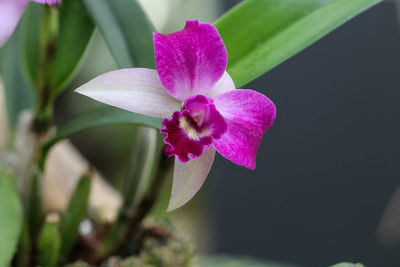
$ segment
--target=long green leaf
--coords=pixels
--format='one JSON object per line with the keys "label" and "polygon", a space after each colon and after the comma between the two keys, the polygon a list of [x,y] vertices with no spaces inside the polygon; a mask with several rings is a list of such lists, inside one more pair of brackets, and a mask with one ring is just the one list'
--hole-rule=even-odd
{"label": "long green leaf", "polygon": [[18,266],[28,266],[30,261],[31,251],[31,240],[29,228],[29,222],[30,221],[26,220],[23,223],[19,244],[17,250],[15,261],[15,265]]}
{"label": "long green leaf", "polygon": [[22,206],[13,180],[14,178],[12,174],[5,170],[0,168],[0,267],[5,267],[9,265],[16,250],[22,227],[22,221],[23,215]]}
{"label": "long green leaf", "polygon": [[60,140],[68,137],[82,131],[98,127],[107,125],[124,124],[132,124],[141,125],[153,128],[160,129],[162,120],[157,118],[150,117],[138,114],[115,108],[111,107],[104,107],[82,115],[78,116],[65,124],[59,128],[56,134],[44,147],[44,149],[47,149]]}
{"label": "long green leaf", "polygon": [[[49,80],[45,82],[55,94],[65,87],[71,79],[77,68],[86,49],[94,29],[94,25],[84,8],[81,0],[69,0],[63,1],[59,11],[59,30],[55,46],[54,55],[52,55],[50,73],[45,74]],[[23,47],[23,54],[28,75],[36,88],[38,86],[39,54],[39,26],[41,17],[43,14],[43,6],[36,3],[30,3],[23,22],[24,28],[23,34],[24,38]]]}
{"label": "long green leaf", "polygon": [[111,52],[115,60],[121,68],[128,68],[134,66],[128,46],[126,39],[126,37],[119,26],[119,21],[110,5],[110,1],[96,0],[84,0],[85,6],[86,4],[88,10],[92,17],[95,21],[97,26],[100,30],[105,40],[113,40],[112,44],[108,44]]}
{"label": "long green leaf", "polygon": [[57,50],[53,66],[54,70],[51,82],[51,87],[59,90],[63,88],[69,80],[71,80],[84,53],[88,44],[94,29],[94,25],[84,8],[83,4],[81,0],[70,0],[66,1],[63,1],[60,11],[60,30],[59,37],[57,41]]}
{"label": "long green leaf", "polygon": [[41,221],[43,213],[42,206],[42,189],[41,185],[43,180],[42,173],[38,171],[33,175],[30,186],[30,194],[27,213],[29,229],[33,232],[40,226]]}
{"label": "long green leaf", "polygon": [[31,2],[26,9],[21,23],[20,43],[21,49],[21,55],[26,74],[31,85],[37,90],[38,84],[38,68],[39,38],[40,19],[43,14],[43,6],[36,3]]}
{"label": "long green leaf", "polygon": [[92,183],[92,179],[91,174],[87,174],[82,176],[79,181],[70,199],[68,207],[62,219],[61,226],[61,233],[62,243],[60,252],[62,257],[66,257],[70,251],[78,235],[79,230],[79,226],[82,221],[85,217],[87,213],[87,209],[90,192]]}
{"label": "long green leaf", "polygon": [[363,264],[359,263],[351,263],[343,262],[345,263],[340,263],[330,266],[331,267],[366,267]]}
{"label": "long green leaf", "polygon": [[34,105],[34,95],[26,80],[22,71],[21,59],[18,47],[19,41],[19,34],[18,36],[19,26],[18,29],[13,35],[2,50],[1,59],[1,72],[4,84],[5,92],[5,100],[9,121],[14,128],[16,124],[20,113],[23,109],[31,109]]}
{"label": "long green leaf", "polygon": [[152,34],[154,28],[147,18],[139,4],[136,0],[120,0],[116,1],[102,0],[84,0],[88,10],[94,19],[111,51],[113,56],[120,68],[133,67],[143,67],[154,68],[155,66],[153,51]]}
{"label": "long green leaf", "polygon": [[124,198],[123,206],[124,212],[129,211],[133,206],[135,200],[141,199],[148,185],[152,172],[153,166],[157,159],[157,148],[160,138],[155,130],[144,127],[139,127],[131,155],[129,167],[127,174],[125,178],[122,190]]}
{"label": "long green leaf", "polygon": [[302,265],[299,265],[284,263],[265,261],[263,261],[256,259],[244,257],[240,257],[232,255],[213,255],[215,256],[200,257],[198,261],[200,267],[239,267],[243,266],[260,267],[298,267]]}
{"label": "long green leaf", "polygon": [[232,77],[237,87],[242,86],[258,77],[294,55],[358,14],[383,0],[263,0],[245,0],[221,17],[215,24],[221,35],[228,50],[228,72]]}
{"label": "long green leaf", "polygon": [[56,266],[59,257],[61,244],[61,239],[59,226],[60,220],[59,214],[55,213],[49,213],[46,217],[38,238],[37,250],[38,252],[38,262],[39,266],[47,267],[51,267]]}

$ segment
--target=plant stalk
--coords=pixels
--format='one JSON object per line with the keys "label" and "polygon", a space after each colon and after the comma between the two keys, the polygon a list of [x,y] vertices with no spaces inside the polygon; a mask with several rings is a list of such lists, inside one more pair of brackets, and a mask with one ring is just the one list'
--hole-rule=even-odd
{"label": "plant stalk", "polygon": [[44,13],[41,24],[39,46],[38,75],[38,103],[34,123],[34,128],[35,132],[40,133],[46,132],[50,128],[52,121],[54,96],[51,90],[50,78],[49,75],[55,56],[59,27],[58,23],[59,19],[58,8],[54,6],[46,5],[44,7]]}
{"label": "plant stalk", "polygon": [[[163,184],[170,175],[173,165],[173,160],[165,156],[161,151],[160,156],[159,164],[147,191],[134,211],[132,215],[126,214],[119,214],[124,217],[119,219],[120,224],[119,227],[115,227],[110,231],[113,231],[104,242],[103,244],[94,255],[86,260],[92,264],[96,264],[100,263],[112,255],[116,255],[123,251],[128,247],[130,242],[134,239],[139,232],[140,227],[143,221],[155,205],[163,188]],[[126,220],[128,224],[123,224]]]}

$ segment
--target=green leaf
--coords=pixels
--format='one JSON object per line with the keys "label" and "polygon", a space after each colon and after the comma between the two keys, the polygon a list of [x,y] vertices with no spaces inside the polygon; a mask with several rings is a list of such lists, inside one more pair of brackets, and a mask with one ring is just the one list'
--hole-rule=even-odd
{"label": "green leaf", "polygon": [[10,124],[15,128],[20,112],[25,109],[32,109],[35,101],[33,92],[29,86],[22,71],[21,59],[18,47],[19,41],[18,36],[19,26],[17,30],[6,44],[2,50],[1,63],[1,72],[4,84],[5,92],[5,101],[7,108],[7,112]]}
{"label": "green leaf", "polygon": [[38,55],[39,51],[40,19],[43,14],[43,6],[36,3],[31,2],[26,9],[23,17],[21,22],[20,41],[21,50],[21,55],[25,72],[32,86],[37,90],[38,82]]}
{"label": "green leaf", "polygon": [[105,40],[113,40],[111,45],[108,43],[111,52],[115,60],[121,68],[128,68],[134,65],[131,57],[129,49],[127,45],[126,38],[124,34],[119,26],[119,21],[115,14],[111,8],[109,1],[98,0],[94,1],[90,0],[85,0],[84,3],[86,6],[88,11],[96,23],[97,26],[100,30]]}
{"label": "green leaf", "polygon": [[41,172],[37,171],[33,176],[31,181],[30,188],[30,194],[27,213],[28,221],[29,225],[29,229],[33,232],[39,227],[41,222],[43,213],[42,206],[42,189],[41,185],[43,180],[43,177]]}
{"label": "green leaf", "polygon": [[55,213],[51,213],[46,216],[44,224],[41,230],[39,235],[37,248],[38,252],[38,262],[40,266],[47,267],[51,267],[55,266],[59,258],[61,243],[60,231],[59,228],[60,218],[59,214]]}
{"label": "green leaf", "polygon": [[25,220],[22,227],[21,234],[17,250],[17,252],[15,260],[16,266],[28,266],[30,261],[31,247],[31,240],[28,222],[28,220]]}
{"label": "green leaf", "polygon": [[159,150],[161,150],[162,145],[159,144],[161,139],[156,130],[143,127],[139,127],[129,163],[128,171],[124,180],[122,191],[124,198],[122,212],[129,212],[133,208],[133,204],[142,198],[151,179],[154,167],[158,159],[157,157]]}
{"label": "green leaf", "polygon": [[107,125],[120,124],[132,124],[141,125],[157,129],[161,128],[162,119],[150,117],[143,115],[130,112],[120,109],[112,107],[107,106],[81,115],[76,117],[59,128],[56,134],[44,147],[45,150],[49,149],[51,146],[60,140],[67,138],[70,136],[82,131],[92,129],[98,127]]}
{"label": "green leaf", "polygon": [[86,174],[81,177],[70,199],[69,204],[62,219],[61,226],[61,237],[62,241],[61,250],[61,255],[64,257],[68,256],[68,254],[73,246],[77,236],[78,236],[79,226],[80,224],[87,214],[87,209],[90,192],[92,181],[91,174]]}
{"label": "green leaf", "polygon": [[330,266],[331,267],[366,267],[362,264],[358,263],[351,263],[343,262],[345,263],[340,263]]}
{"label": "green leaf", "polygon": [[16,250],[22,228],[23,209],[14,183],[14,179],[13,175],[4,169],[0,169],[0,266],[2,267],[9,266],[12,258]]}
{"label": "green leaf", "polygon": [[[44,81],[54,94],[58,93],[62,89],[66,86],[68,82],[72,79],[75,72],[87,47],[95,26],[87,14],[81,0],[69,0],[63,1],[59,10],[58,27],[58,34],[55,41],[54,54],[47,55],[51,61],[49,71],[45,76],[48,80]],[[39,43],[40,45],[39,36],[40,22],[42,18],[44,6],[36,3],[30,3],[25,13],[23,24],[23,35],[24,39],[23,44],[23,55],[27,72],[35,88],[39,86],[39,74],[38,70],[43,69],[39,67]]]}
{"label": "green leaf", "polygon": [[59,36],[57,42],[57,50],[53,66],[54,71],[52,73],[51,88],[56,90],[63,89],[72,78],[83,55],[87,47],[94,29],[94,25],[87,13],[81,0],[69,0],[67,1],[63,1],[60,10],[60,23]]}
{"label": "green leaf", "polygon": [[215,24],[224,41],[228,51],[228,72],[232,77],[237,87],[240,87],[265,73],[305,48],[358,14],[383,0],[266,0],[245,0],[236,6],[220,18]]}
{"label": "green leaf", "polygon": [[200,267],[239,267],[243,266],[256,267],[290,267],[301,266],[292,264],[282,263],[266,261],[262,261],[251,258],[245,257],[240,257],[229,255],[213,255],[215,256],[200,257],[198,262]]}
{"label": "green leaf", "polygon": [[152,33],[154,28],[146,16],[139,4],[136,0],[120,0],[116,1],[102,0],[84,0],[88,10],[94,19],[111,51],[114,58],[120,68],[134,67],[135,66],[140,67],[155,68],[153,49]]}

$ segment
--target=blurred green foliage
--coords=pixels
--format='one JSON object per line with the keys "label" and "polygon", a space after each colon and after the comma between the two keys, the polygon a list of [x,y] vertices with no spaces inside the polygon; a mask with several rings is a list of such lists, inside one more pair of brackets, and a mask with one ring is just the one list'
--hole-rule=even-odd
{"label": "blurred green foliage", "polygon": [[[23,56],[26,70],[30,80],[35,88],[39,86],[48,86],[54,96],[65,88],[76,72],[82,57],[87,47],[94,28],[94,24],[86,12],[81,0],[70,0],[68,1],[63,1],[58,11],[57,33],[53,40],[54,44],[47,50],[41,51],[41,39],[40,28],[46,6],[30,3],[26,11],[23,21],[23,27],[22,31],[23,39],[22,43],[23,47]],[[45,70],[50,73],[39,73],[44,70],[41,62],[44,57],[49,67]],[[39,78],[45,76],[44,85],[41,85]]]}
{"label": "blurred green foliage", "polygon": [[18,242],[21,233],[23,220],[23,210],[17,190],[15,184],[15,178],[12,173],[0,166],[0,267],[10,266],[9,265],[17,247]]}
{"label": "blurred green foliage", "polygon": [[78,236],[80,224],[85,219],[87,215],[88,203],[91,189],[92,185],[92,175],[89,173],[83,175],[78,182],[75,189],[70,198],[69,204],[62,217],[60,226],[62,245],[61,243],[60,253],[61,257],[66,258],[69,254],[72,248],[75,243]]}
{"label": "blurred green foliage", "polygon": [[228,51],[228,64],[227,71],[232,77],[237,87],[241,87],[270,70],[316,41],[358,14],[382,0],[294,0],[246,0],[237,5],[217,20],[215,24],[224,41]]}
{"label": "blurred green foliage", "polygon": [[34,108],[35,103],[35,96],[33,91],[30,87],[23,72],[21,57],[19,47],[21,43],[19,32],[21,27],[18,27],[15,33],[1,50],[1,75],[3,80],[5,92],[6,106],[9,121],[12,128],[16,126],[19,114],[22,110]]}
{"label": "blurred green foliage", "polygon": [[52,214],[48,214],[46,217],[38,237],[38,243],[37,247],[38,253],[38,265],[45,267],[50,267],[57,266],[57,262],[59,258],[59,255],[62,242],[60,233],[59,224],[59,216],[56,212]]}

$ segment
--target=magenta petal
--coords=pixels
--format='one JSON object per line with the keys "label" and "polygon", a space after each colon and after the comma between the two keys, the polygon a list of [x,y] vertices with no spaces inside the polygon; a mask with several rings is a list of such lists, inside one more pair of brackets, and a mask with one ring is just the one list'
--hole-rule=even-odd
{"label": "magenta petal", "polygon": [[0,47],[3,46],[12,34],[15,29],[26,7],[28,0],[0,0]]}
{"label": "magenta petal", "polygon": [[204,152],[199,158],[191,160],[186,163],[182,163],[179,159],[175,158],[175,162],[173,180],[172,191],[169,204],[167,211],[173,210],[182,206],[190,200],[196,194],[203,184],[211,168],[215,155],[215,149],[211,147],[204,151]]}
{"label": "magenta petal", "polygon": [[44,4],[53,5],[61,3],[62,0],[32,0],[38,3]]}
{"label": "magenta petal", "polygon": [[184,29],[178,32],[167,34],[154,33],[154,39],[155,59],[158,72],[163,85],[171,95],[180,100],[184,100],[190,96],[200,94],[206,94],[218,81],[224,73],[227,65],[227,52],[223,42],[218,32],[214,26],[196,21],[187,21]]}
{"label": "magenta petal", "polygon": [[213,145],[220,154],[237,164],[252,169],[256,169],[256,158],[257,150],[262,139],[263,135],[272,124],[275,118],[276,112],[276,108],[272,101],[265,96],[255,91],[249,90],[239,89],[237,90],[228,92],[217,96],[214,100],[217,109],[224,118],[228,125],[228,130],[220,139],[214,140]]}

